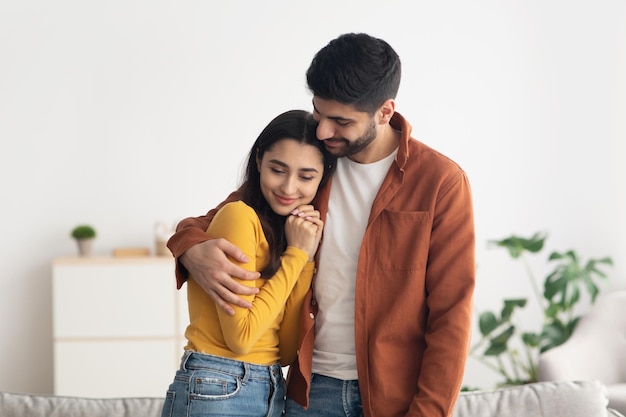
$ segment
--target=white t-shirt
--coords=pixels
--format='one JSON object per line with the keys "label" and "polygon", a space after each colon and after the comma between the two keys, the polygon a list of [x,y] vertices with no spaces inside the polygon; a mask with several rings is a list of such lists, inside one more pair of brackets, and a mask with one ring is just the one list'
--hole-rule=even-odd
{"label": "white t-shirt", "polygon": [[357,375],[354,336],[354,304],[356,272],[359,253],[373,201],[397,153],[394,152],[382,160],[368,164],[359,164],[345,157],[338,159],[337,170],[333,175],[323,239],[320,251],[318,270],[314,285],[315,295],[319,308],[315,324],[315,340],[312,369],[316,373],[343,380],[358,379]]}

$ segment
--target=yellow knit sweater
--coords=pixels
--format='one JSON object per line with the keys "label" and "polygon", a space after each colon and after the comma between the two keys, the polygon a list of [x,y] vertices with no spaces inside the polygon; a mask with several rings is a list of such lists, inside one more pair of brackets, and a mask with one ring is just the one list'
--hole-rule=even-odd
{"label": "yellow knit sweater", "polygon": [[[253,307],[249,309],[233,306],[236,315],[230,316],[221,310],[192,278],[186,282],[190,322],[185,333],[188,343],[186,349],[258,364],[273,364],[279,362],[284,366],[289,364],[295,359],[298,336],[298,326],[299,314],[303,299],[310,286],[314,270],[314,262],[308,262],[308,255],[300,249],[289,246],[283,254],[279,270],[271,279],[238,280],[241,284],[260,288],[260,292],[255,296],[242,297],[252,301]],[[213,238],[224,238],[240,248],[251,262],[238,264],[249,271],[262,271],[269,259],[268,244],[262,229],[260,221],[254,210],[241,200],[225,205],[216,215],[206,232]]]}

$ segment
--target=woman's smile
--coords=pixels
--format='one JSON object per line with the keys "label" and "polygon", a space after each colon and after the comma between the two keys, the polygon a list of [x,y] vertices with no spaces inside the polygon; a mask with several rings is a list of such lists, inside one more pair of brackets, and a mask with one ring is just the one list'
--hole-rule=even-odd
{"label": "woman's smile", "polygon": [[279,203],[288,206],[286,205],[291,205],[298,200],[298,198],[292,197],[285,197],[274,193],[274,195],[276,199]]}

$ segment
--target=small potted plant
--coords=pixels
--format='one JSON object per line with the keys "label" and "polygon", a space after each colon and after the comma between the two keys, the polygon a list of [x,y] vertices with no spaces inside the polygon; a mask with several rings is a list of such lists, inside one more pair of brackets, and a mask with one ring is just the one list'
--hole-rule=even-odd
{"label": "small potted plant", "polygon": [[76,226],[72,231],[70,236],[76,240],[80,257],[81,256],[90,256],[92,251],[93,241],[96,236],[96,232],[94,228],[89,225],[83,224]]}

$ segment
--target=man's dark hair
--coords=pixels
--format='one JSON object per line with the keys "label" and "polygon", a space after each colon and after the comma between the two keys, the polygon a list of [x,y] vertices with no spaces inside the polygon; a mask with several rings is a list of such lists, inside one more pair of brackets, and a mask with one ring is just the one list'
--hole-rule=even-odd
{"label": "man's dark hair", "polygon": [[398,55],[388,43],[382,40],[363,33],[347,33],[331,41],[315,55],[306,73],[308,87],[314,96],[330,100],[334,100],[347,105],[353,105],[357,110],[368,112],[371,116],[380,107],[385,100],[396,97],[399,87],[401,76],[401,63]]}

